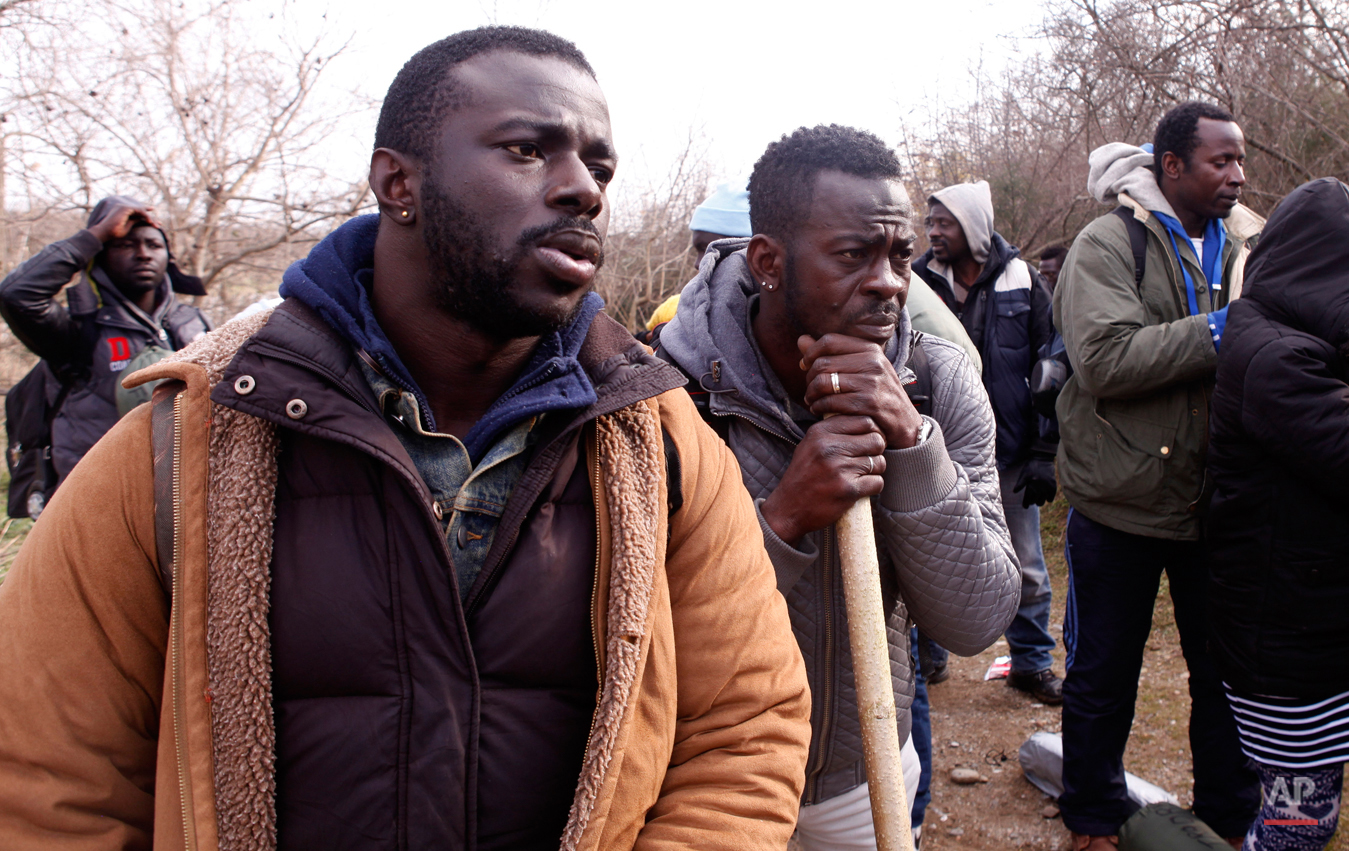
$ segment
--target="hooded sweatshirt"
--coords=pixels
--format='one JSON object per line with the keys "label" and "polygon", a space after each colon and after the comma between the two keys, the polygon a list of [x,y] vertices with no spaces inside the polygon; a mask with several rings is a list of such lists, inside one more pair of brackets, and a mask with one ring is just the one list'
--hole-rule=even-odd
{"label": "hooded sweatshirt", "polygon": [[1278,205],[1247,265],[1246,295],[1231,307],[1227,341],[1220,353],[1212,406],[1209,472],[1216,487],[1206,530],[1211,554],[1212,648],[1226,680],[1236,689],[1252,694],[1320,699],[1349,689],[1349,530],[1349,337],[1349,188],[1331,177],[1301,185]]}
{"label": "hooded sweatshirt", "polygon": [[975,261],[981,264],[985,263],[989,257],[993,232],[994,214],[990,186],[986,180],[970,184],[956,184],[935,192],[928,201],[934,200],[946,206],[960,223]]}
{"label": "hooded sweatshirt", "polygon": [[[280,291],[282,297],[295,297],[316,311],[356,349],[369,355],[392,382],[415,396],[427,431],[437,431],[433,413],[427,400],[375,318],[368,293],[373,282],[374,247],[379,225],[378,214],[354,218],[326,237],[306,258],[293,264],[286,271]],[[592,322],[603,306],[603,300],[593,292],[586,295],[568,325],[543,337],[514,385],[493,404],[463,440],[473,459],[480,459],[500,432],[524,419],[551,411],[586,407],[596,400],[594,388],[576,357]]]}
{"label": "hooded sweatshirt", "polygon": [[[778,486],[813,416],[790,399],[760,356],[750,323],[761,289],[749,271],[743,240],[724,240],[711,244],[697,275],[684,289],[675,318],[663,329],[660,345],[681,369],[710,391],[709,409],[739,464],[745,485],[754,498],[760,525],[810,678],[813,699],[811,751],[803,803],[815,804],[848,791],[866,780],[835,529],[831,526],[809,534],[793,544],[783,541],[762,518],[761,504]],[[997,639],[1016,612],[1021,581],[1003,516],[994,458],[994,431],[991,410],[969,358],[954,344],[925,334],[920,341],[928,360],[933,389],[933,433],[916,447],[886,451],[885,491],[873,500],[900,738],[908,737],[913,681],[907,636],[913,623],[953,652],[972,656]],[[907,364],[913,340],[907,309],[885,352],[903,382],[914,377]]]}
{"label": "hooded sweatshirt", "polygon": [[596,293],[587,293],[567,326],[543,336],[513,385],[494,402],[462,440],[438,432],[430,404],[379,325],[370,302],[375,240],[379,225],[378,214],[349,221],[324,239],[307,257],[288,268],[279,294],[296,298],[318,312],[357,351],[363,351],[380,369],[374,370],[363,358],[360,362],[397,438],[402,442],[441,510],[442,532],[457,544],[455,563],[461,596],[465,601],[491,549],[501,513],[527,463],[540,417],[550,412],[587,407],[596,401],[596,391],[577,357],[592,322],[604,303]]}
{"label": "hooded sweatshirt", "polygon": [[914,275],[926,283],[958,317],[980,354],[983,365],[982,375],[998,422],[998,464],[1001,471],[1025,461],[1043,430],[1047,430],[1033,412],[1028,381],[1033,366],[1054,337],[1049,289],[1041,276],[1020,258],[1020,251],[993,230],[994,212],[988,182],[949,186],[929,196],[929,203],[943,203],[961,225],[972,254],[983,267],[967,294],[962,308],[956,301],[953,270],[928,250],[913,265]]}

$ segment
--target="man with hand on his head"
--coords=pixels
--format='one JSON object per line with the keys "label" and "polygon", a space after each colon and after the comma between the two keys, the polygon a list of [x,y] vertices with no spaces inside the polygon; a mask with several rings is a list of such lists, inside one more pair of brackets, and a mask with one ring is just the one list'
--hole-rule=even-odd
{"label": "man with hand on his head", "polygon": [[[50,244],[0,281],[0,312],[18,339],[49,364],[70,388],[52,426],[52,461],[62,481],[81,458],[118,421],[117,389],[128,365],[149,345],[172,351],[183,347],[212,328],[208,319],[197,308],[178,301],[174,294],[205,295],[200,279],[181,273],[173,262],[167,237],[153,216],[153,208],[128,196],[109,196],[93,207],[87,227],[68,239]],[[67,307],[57,302],[57,296],[77,274],[81,279],[67,290]]]}

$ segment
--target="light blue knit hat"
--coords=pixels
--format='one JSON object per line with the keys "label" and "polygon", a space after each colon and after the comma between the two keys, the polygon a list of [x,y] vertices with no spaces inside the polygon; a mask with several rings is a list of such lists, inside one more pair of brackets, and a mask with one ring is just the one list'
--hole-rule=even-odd
{"label": "light blue knit hat", "polygon": [[752,237],[749,214],[748,177],[737,181],[720,184],[712,194],[695,209],[689,224],[690,231],[703,231],[730,237]]}

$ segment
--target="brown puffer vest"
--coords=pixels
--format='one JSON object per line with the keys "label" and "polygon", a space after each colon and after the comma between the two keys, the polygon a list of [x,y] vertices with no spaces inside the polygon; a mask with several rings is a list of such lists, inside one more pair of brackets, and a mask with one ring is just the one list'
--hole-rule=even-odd
{"label": "brown puffer vest", "polygon": [[[454,579],[453,552],[431,510],[432,501],[406,452],[385,423],[346,343],[309,309],[291,299],[238,353],[212,395],[213,401],[280,426],[270,617],[276,748],[276,808],[278,848],[556,848],[567,820],[595,710],[599,683],[590,621],[597,528],[582,435],[591,419],[677,385],[681,378],[662,364],[653,364],[656,379],[607,393],[597,380],[599,400],[590,411],[553,416],[513,494],[481,573],[463,606]],[[632,347],[628,336],[619,343],[603,318],[581,358],[591,367]]]}

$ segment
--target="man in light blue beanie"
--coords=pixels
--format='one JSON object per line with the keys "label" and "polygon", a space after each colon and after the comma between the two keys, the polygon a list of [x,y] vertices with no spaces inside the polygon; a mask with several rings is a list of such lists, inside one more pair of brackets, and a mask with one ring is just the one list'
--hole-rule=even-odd
{"label": "man in light blue beanie", "polygon": [[749,213],[748,177],[735,181],[720,184],[710,196],[697,206],[690,221],[689,228],[693,236],[693,248],[700,259],[709,244],[719,239],[736,237],[745,238],[752,235]]}

